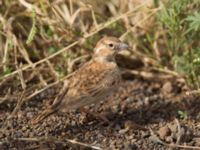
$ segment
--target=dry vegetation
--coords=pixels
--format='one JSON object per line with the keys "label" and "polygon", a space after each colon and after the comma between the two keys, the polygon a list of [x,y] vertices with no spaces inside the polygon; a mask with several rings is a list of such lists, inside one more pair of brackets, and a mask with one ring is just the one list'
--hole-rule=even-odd
{"label": "dry vegetation", "polygon": [[[81,64],[90,59],[94,45],[102,36],[109,35],[118,37],[128,42],[132,47],[131,52],[119,57],[118,62],[123,69],[126,77],[141,77],[148,80],[176,80],[177,78],[182,81],[188,94],[199,93],[200,80],[199,76],[200,60],[199,56],[200,52],[199,42],[200,20],[200,2],[197,0],[142,0],[104,0],[106,1],[98,0],[76,0],[39,0],[0,0],[0,105],[3,111],[0,110],[0,113],[7,112],[0,124],[1,129],[4,129],[8,120],[16,115],[24,103],[28,103],[47,90],[53,88],[64,79],[65,79]],[[163,143],[157,139],[157,142],[167,146],[187,148],[187,146],[173,145]],[[179,111],[180,118],[187,119],[188,115],[184,111]],[[191,148],[198,149],[198,147],[188,147]],[[75,142],[80,145],[85,144]],[[8,112],[4,111],[9,108]],[[198,89],[193,91],[190,89]],[[37,141],[38,139],[30,139]],[[182,95],[186,94],[183,91]],[[74,141],[67,141],[74,143]]]}

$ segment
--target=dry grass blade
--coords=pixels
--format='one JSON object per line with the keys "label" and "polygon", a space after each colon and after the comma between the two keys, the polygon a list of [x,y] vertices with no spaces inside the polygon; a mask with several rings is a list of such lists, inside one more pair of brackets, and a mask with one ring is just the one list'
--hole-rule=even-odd
{"label": "dry grass blade", "polygon": [[17,104],[14,109],[10,116],[7,118],[9,119],[13,117],[18,111],[21,107],[24,101],[24,97],[26,90],[26,84],[24,80],[23,74],[22,73],[22,69],[21,71],[19,67],[16,68],[20,71],[18,72],[21,83],[21,84],[23,91],[21,94],[20,98],[18,100]]}
{"label": "dry grass blade", "polygon": [[155,142],[166,146],[172,148],[176,148],[189,149],[194,150],[192,149],[197,150],[199,150],[200,148],[200,147],[196,146],[190,146],[184,145],[174,144],[170,144],[166,143],[159,139],[159,138],[154,132],[152,129],[149,129],[152,137],[153,142]]}
{"label": "dry grass blade", "polygon": [[0,104],[4,103],[6,100],[11,99],[11,95],[10,92],[11,94],[11,89],[9,87],[7,94],[2,98],[0,98]]}
{"label": "dry grass blade", "polygon": [[24,0],[19,0],[20,4],[21,4],[29,10],[27,11],[32,11],[34,9],[38,14],[42,15],[42,13],[40,9],[36,6],[31,4]]}
{"label": "dry grass blade", "polygon": [[[22,72],[23,71],[32,67],[33,66],[35,67],[36,66],[44,62],[45,62],[50,59],[54,57],[67,50],[78,44],[80,41],[80,40],[77,41],[71,44],[65,48],[64,48],[61,50],[43,59],[37,62],[32,64],[32,65],[28,65],[24,67],[21,68]],[[1,78],[3,79],[11,76],[17,74],[18,70],[15,71],[10,74],[8,74]]]}
{"label": "dry grass blade", "polygon": [[178,119],[175,119],[175,121],[177,125],[178,132],[177,135],[178,136],[177,139],[176,144],[177,146],[180,142],[182,136],[181,127],[179,122]]}
{"label": "dry grass blade", "polygon": [[188,91],[184,94],[189,95],[199,95],[200,93],[200,89],[196,90]]}
{"label": "dry grass blade", "polygon": [[126,35],[127,37],[127,34],[133,31],[137,26],[143,22],[147,21],[147,20],[155,14],[160,10],[161,10],[162,7],[158,7],[160,8],[156,8],[152,10],[151,11],[147,16],[140,20],[135,24],[134,25],[134,26],[128,28],[128,29],[123,35],[122,34],[120,38],[123,39]]}
{"label": "dry grass blade", "polygon": [[[24,97],[24,101],[28,101],[29,100],[35,96],[54,86],[58,84],[58,83],[63,81],[71,77],[74,73],[71,73],[66,76],[58,80],[57,80],[54,82],[45,86],[45,87],[41,89],[36,91],[32,94],[25,98]],[[72,69],[75,62],[76,64],[76,62],[81,60],[84,59],[88,58],[89,56],[87,55],[83,55],[85,56],[82,56],[78,58],[77,58],[71,62],[71,66],[69,66],[68,72],[72,72]]]}
{"label": "dry grass blade", "polygon": [[[8,55],[8,46],[9,38],[7,38],[4,49],[4,56],[2,62],[2,64],[6,64]],[[4,70],[6,70],[6,65],[3,66]]]}
{"label": "dry grass blade", "polygon": [[24,101],[25,89],[21,94],[20,98],[18,100],[17,104],[14,109],[10,115],[10,117],[9,115],[7,119],[9,120],[10,119],[15,115],[16,115],[17,111],[18,112],[22,105]]}
{"label": "dry grass blade", "polygon": [[52,83],[39,90],[36,91],[32,94],[25,98],[24,97],[24,101],[28,101],[29,100],[35,96],[41,93],[50,88],[54,86],[60,82],[65,80],[71,77],[75,72],[72,73],[64,77],[63,78]]}
{"label": "dry grass blade", "polygon": [[[17,138],[13,140],[16,140],[21,141],[36,142],[47,141],[51,141],[55,142],[64,143],[63,141],[56,139],[52,137],[46,137],[44,138]],[[102,148],[88,144],[76,141],[77,140],[65,139],[64,138],[65,141],[74,145],[77,145],[81,147],[82,148],[90,148],[94,150],[102,150]]]}
{"label": "dry grass blade", "polygon": [[[43,59],[36,62],[32,64],[27,65],[27,66],[21,68],[22,70],[23,71],[30,68],[34,66],[34,67],[38,65],[47,61],[48,60],[53,58],[58,55],[75,46],[79,43],[84,39],[86,39],[90,37],[107,27],[117,21],[123,18],[128,16],[132,13],[136,11],[140,8],[146,5],[145,4],[144,2],[143,4],[142,4],[137,7],[122,14],[117,17],[116,17],[105,23],[99,25],[98,28],[94,31],[85,35],[84,37],[76,41],[64,48]],[[16,70],[9,74],[3,76],[2,79],[12,76],[16,74],[17,74],[18,70]]]}
{"label": "dry grass blade", "polygon": [[156,81],[163,80],[168,80],[174,78],[174,76],[170,74],[165,74],[161,75],[161,73],[158,77],[158,73],[153,73],[149,71],[145,71],[141,70],[142,71],[132,70],[126,69],[122,72],[125,74],[131,74],[136,76],[146,78],[144,79],[155,80],[155,81],[158,80]]}

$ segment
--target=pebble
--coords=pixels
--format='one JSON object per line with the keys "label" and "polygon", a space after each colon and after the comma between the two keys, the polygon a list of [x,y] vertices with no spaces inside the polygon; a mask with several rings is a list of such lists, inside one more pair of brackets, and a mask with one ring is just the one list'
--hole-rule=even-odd
{"label": "pebble", "polygon": [[172,143],[173,141],[172,137],[170,136],[169,136],[165,138],[165,141],[169,143]]}
{"label": "pebble", "polygon": [[32,112],[28,112],[26,115],[27,118],[33,118],[34,117],[34,113]]}
{"label": "pebble", "polygon": [[171,93],[173,91],[173,87],[171,82],[167,82],[163,85],[162,90],[162,92],[165,94]]}
{"label": "pebble", "polygon": [[141,131],[141,137],[144,138],[148,138],[150,135],[149,131]]}
{"label": "pebble", "polygon": [[166,136],[169,136],[170,132],[170,130],[168,126],[167,125],[163,127],[161,127],[158,131],[158,133],[160,137],[162,140],[165,139]]}
{"label": "pebble", "polygon": [[122,127],[118,124],[116,124],[115,127],[116,130],[120,130],[121,128]]}
{"label": "pebble", "polygon": [[28,130],[27,129],[26,125],[25,127],[24,125],[21,130],[24,131]]}
{"label": "pebble", "polygon": [[130,129],[126,128],[124,129],[119,130],[119,134],[124,134]]}

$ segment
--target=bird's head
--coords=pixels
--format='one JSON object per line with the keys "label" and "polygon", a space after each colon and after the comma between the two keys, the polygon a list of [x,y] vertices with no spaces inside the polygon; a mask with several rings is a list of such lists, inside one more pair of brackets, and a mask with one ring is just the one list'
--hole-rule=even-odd
{"label": "bird's head", "polygon": [[95,47],[94,54],[95,59],[102,61],[113,61],[114,59],[115,54],[116,54],[121,51],[123,50],[127,50],[129,48],[128,44],[125,43],[118,39],[119,38],[113,37],[103,37],[96,45]]}

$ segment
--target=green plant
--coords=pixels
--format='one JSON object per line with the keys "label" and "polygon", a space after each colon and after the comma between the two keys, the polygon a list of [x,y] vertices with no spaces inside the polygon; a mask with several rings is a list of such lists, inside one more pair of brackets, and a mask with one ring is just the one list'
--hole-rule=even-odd
{"label": "green plant", "polygon": [[179,110],[178,113],[180,118],[184,120],[188,119],[188,112],[187,111],[183,111]]}
{"label": "green plant", "polygon": [[8,67],[5,67],[3,71],[3,73],[4,75],[9,74],[12,72],[12,68]]}
{"label": "green plant", "polygon": [[36,13],[34,9],[32,11],[32,26],[27,39],[26,43],[27,45],[31,44],[31,43],[33,40],[37,32],[36,23]]}
{"label": "green plant", "polygon": [[200,1],[194,0],[169,0],[167,4],[164,7],[158,14],[158,20],[161,24],[162,28],[164,31],[165,35],[167,38],[165,47],[170,53],[170,64],[172,64],[175,71],[176,71],[187,76],[190,82],[189,83],[197,88],[198,88],[200,82],[198,78],[200,74],[199,69],[200,65],[199,60],[199,40],[200,36],[199,31],[200,33],[200,12],[196,11],[200,8]]}

